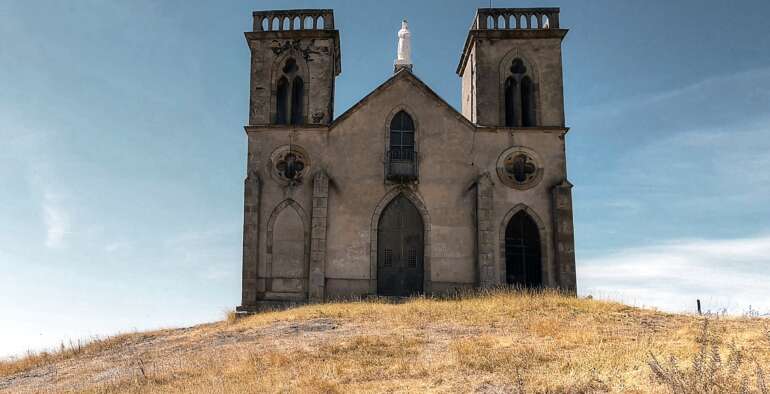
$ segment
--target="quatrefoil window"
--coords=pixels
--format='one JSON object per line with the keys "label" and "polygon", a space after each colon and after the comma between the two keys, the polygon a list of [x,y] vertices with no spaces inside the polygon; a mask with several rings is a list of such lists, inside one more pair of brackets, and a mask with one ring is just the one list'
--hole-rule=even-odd
{"label": "quatrefoil window", "polygon": [[537,171],[537,167],[527,155],[523,154],[519,154],[507,157],[504,164],[507,174],[513,178],[517,183],[525,183],[536,175]]}
{"label": "quatrefoil window", "polygon": [[293,152],[288,152],[284,157],[280,159],[276,165],[279,175],[288,180],[298,180],[299,177],[301,177],[301,173],[304,168],[304,163],[302,159],[297,155]]}
{"label": "quatrefoil window", "polygon": [[272,153],[270,163],[271,171],[275,180],[284,185],[295,185],[301,183],[309,168],[310,164],[308,157],[304,150],[296,145],[279,147]]}
{"label": "quatrefoil window", "polygon": [[542,176],[543,171],[535,154],[531,150],[520,147],[514,147],[505,151],[498,160],[497,170],[499,178],[507,185],[519,189],[527,189],[537,184]]}

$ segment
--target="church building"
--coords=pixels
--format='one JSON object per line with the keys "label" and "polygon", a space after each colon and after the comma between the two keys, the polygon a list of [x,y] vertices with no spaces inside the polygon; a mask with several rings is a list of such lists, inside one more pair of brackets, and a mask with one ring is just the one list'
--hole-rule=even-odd
{"label": "church building", "polygon": [[253,31],[244,34],[251,53],[250,106],[247,134],[248,152],[244,199],[242,304],[237,311],[250,312],[272,305],[321,301],[354,296],[403,296],[446,293],[461,288],[484,288],[504,285],[576,291],[571,186],[567,178],[561,44],[568,30],[559,27],[559,8],[479,8],[470,27],[456,71],[462,88],[460,112],[440,97],[416,75],[410,60],[410,34],[406,20],[399,31],[394,74],[338,117],[334,117],[335,78],[342,72],[340,38],[331,9],[310,9],[261,11],[253,13]]}

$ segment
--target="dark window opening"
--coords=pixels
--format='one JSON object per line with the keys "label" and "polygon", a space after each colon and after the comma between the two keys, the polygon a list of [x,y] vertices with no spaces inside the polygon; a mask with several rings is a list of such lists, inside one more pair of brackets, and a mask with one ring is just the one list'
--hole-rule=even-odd
{"label": "dark window opening", "polygon": [[516,81],[513,77],[509,77],[506,81],[505,86],[505,127],[514,127],[516,124],[516,102],[516,95],[517,85]]}
{"label": "dark window opening", "polygon": [[412,118],[402,110],[392,119],[390,130],[390,156],[391,160],[405,160],[409,161],[414,160],[415,147],[414,136],[414,124]]}
{"label": "dark window opening", "polygon": [[285,74],[290,74],[296,72],[298,69],[296,62],[293,58],[288,58],[282,70]]}
{"label": "dark window opening", "polygon": [[303,112],[303,104],[304,84],[302,79],[298,76],[294,78],[292,85],[291,124],[297,125],[304,123]]}
{"label": "dark window opening", "polygon": [[527,70],[525,65],[523,63],[522,59],[518,58],[517,58],[513,60],[513,61],[510,69],[512,74],[525,74]]}
{"label": "dark window opening", "polygon": [[390,125],[389,140],[389,144],[387,156],[387,172],[386,177],[391,180],[401,182],[417,180],[417,165],[415,143],[415,128],[413,120],[406,112],[400,111],[393,118]]}
{"label": "dark window opening", "polygon": [[535,110],[534,89],[532,81],[529,76],[525,76],[521,81],[522,112],[522,125],[525,127],[532,127],[536,125],[535,114]]}
{"label": "dark window opening", "polygon": [[520,211],[511,218],[505,231],[506,282],[511,285],[530,288],[542,286],[542,273],[540,236],[538,226],[526,212]]}
{"label": "dark window opening", "polygon": [[537,168],[535,166],[524,154],[520,154],[515,157],[513,161],[513,165],[512,172],[515,180],[520,183],[523,183],[536,173]]}
{"label": "dark window opening", "polygon": [[517,58],[512,61],[510,69],[511,75],[505,80],[504,87],[504,102],[505,116],[504,123],[506,127],[533,127],[537,125],[536,114],[536,107],[535,86],[533,80],[527,73],[527,68],[522,59]]}
{"label": "dark window opening", "polygon": [[275,105],[276,112],[275,123],[281,125],[297,125],[305,123],[304,112],[304,81],[297,73],[299,69],[294,58],[288,58],[281,70],[284,74],[279,79],[276,86],[276,107]]}
{"label": "dark window opening", "polygon": [[288,118],[288,105],[287,101],[288,97],[288,82],[285,77],[281,77],[278,82],[277,86],[276,99],[276,124],[287,124]]}

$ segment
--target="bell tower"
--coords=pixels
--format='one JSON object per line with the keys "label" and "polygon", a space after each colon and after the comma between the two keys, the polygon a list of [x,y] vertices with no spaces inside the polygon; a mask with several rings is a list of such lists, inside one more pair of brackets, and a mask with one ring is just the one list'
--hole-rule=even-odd
{"label": "bell tower", "polygon": [[559,28],[559,8],[482,8],[477,11],[466,40],[457,72],[462,81],[462,114],[473,123],[483,126],[512,127],[516,128],[533,127],[564,127],[564,116],[561,43],[568,30]]}
{"label": "bell tower", "polygon": [[251,52],[251,75],[249,125],[259,126],[268,125],[282,126],[315,125],[327,125],[332,122],[335,78],[341,71],[339,33],[334,26],[334,17],[332,9],[298,9],[286,10],[257,11],[253,13],[253,31],[244,33]]}

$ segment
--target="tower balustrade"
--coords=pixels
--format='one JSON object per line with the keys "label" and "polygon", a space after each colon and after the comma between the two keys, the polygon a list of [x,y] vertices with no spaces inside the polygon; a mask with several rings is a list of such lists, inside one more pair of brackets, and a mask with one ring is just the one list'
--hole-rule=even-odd
{"label": "tower balustrade", "polygon": [[537,29],[559,29],[559,8],[478,8],[471,30],[514,30]]}
{"label": "tower balustrade", "polygon": [[280,10],[258,11],[253,12],[253,32],[259,32],[287,31],[306,30],[334,30],[334,19],[333,10],[329,9],[296,9],[292,10]]}

